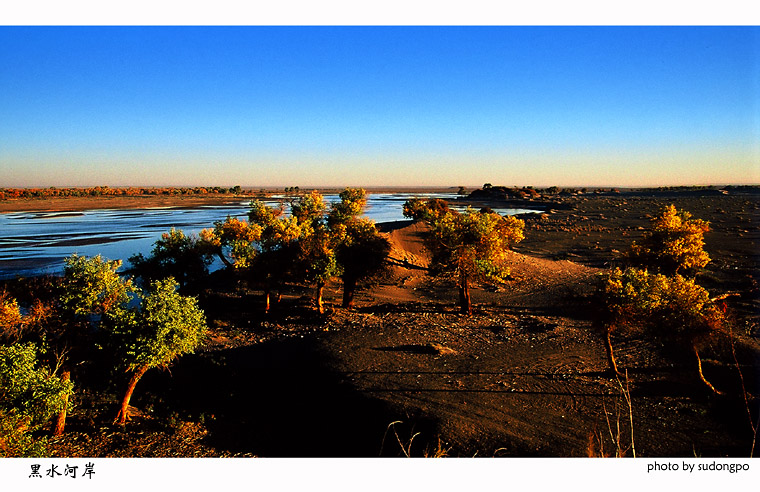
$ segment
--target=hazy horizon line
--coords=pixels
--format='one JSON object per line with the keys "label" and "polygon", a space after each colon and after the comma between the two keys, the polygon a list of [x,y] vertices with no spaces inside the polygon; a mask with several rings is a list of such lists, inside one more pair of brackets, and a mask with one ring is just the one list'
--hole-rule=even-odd
{"label": "hazy horizon line", "polygon": [[79,185],[52,185],[0,186],[1,189],[85,189],[103,187],[115,189],[142,188],[152,189],[159,188],[231,188],[235,186],[239,186],[244,189],[278,190],[296,187],[301,191],[331,189],[360,188],[369,190],[374,189],[442,189],[475,188],[480,189],[486,184],[511,188],[533,188],[542,189],[554,187],[579,189],[584,188],[650,189],[665,188],[688,188],[742,186],[760,186],[760,182],[722,182],[671,184],[628,184],[624,185],[616,184],[585,184],[581,185],[575,184],[504,184],[496,182],[488,182],[478,185],[472,184],[442,185],[420,184],[361,185],[357,184],[311,185],[286,184],[264,185],[218,184],[145,184],[117,185],[105,184]]}

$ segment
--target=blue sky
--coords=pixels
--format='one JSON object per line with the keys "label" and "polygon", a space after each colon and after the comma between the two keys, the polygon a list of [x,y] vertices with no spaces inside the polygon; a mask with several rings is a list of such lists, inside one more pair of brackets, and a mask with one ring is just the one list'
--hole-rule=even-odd
{"label": "blue sky", "polygon": [[756,27],[0,27],[0,187],[98,185],[390,186],[394,185],[473,186],[488,182],[508,185],[631,186],[694,184],[760,183],[760,29]]}

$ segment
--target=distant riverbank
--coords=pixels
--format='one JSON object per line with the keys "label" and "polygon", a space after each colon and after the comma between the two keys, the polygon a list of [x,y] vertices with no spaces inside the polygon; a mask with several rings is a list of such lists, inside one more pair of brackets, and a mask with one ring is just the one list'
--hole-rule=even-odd
{"label": "distant riverbank", "polygon": [[[178,195],[96,196],[68,197],[18,198],[0,200],[0,213],[17,212],[68,212],[103,209],[177,208],[189,208],[207,205],[230,205],[253,200],[259,198],[264,199],[273,195],[284,194],[279,190],[267,190],[262,194],[238,194]],[[451,193],[453,188],[433,187],[379,187],[377,188],[365,188],[370,194],[407,193]],[[317,190],[324,194],[338,193],[345,188],[321,188]],[[304,188],[303,192],[312,189]]]}
{"label": "distant riverbank", "polygon": [[113,196],[91,197],[62,197],[18,199],[12,199],[0,201],[0,213],[15,212],[68,212],[101,209],[125,209],[158,208],[168,207],[179,208],[195,207],[203,205],[221,205],[234,204],[253,199],[253,196],[237,195],[230,194],[228,195],[187,196]]}

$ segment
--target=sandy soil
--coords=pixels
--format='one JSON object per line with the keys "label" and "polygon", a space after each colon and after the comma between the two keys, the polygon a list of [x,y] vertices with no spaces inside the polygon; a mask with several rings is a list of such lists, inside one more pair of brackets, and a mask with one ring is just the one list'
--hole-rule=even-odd
{"label": "sandy soil", "polygon": [[[512,254],[513,279],[501,289],[479,288],[473,292],[474,316],[458,315],[453,285],[426,277],[427,254],[423,243],[424,225],[405,222],[382,226],[393,245],[394,268],[373,288],[359,292],[355,311],[339,309],[341,289],[337,282],[327,287],[328,314],[319,317],[312,309],[308,289],[293,287],[271,314],[264,316],[261,294],[225,278],[217,277],[200,298],[213,327],[213,336],[203,350],[179,360],[168,372],[150,371],[139,384],[132,401],[139,413],[124,429],[111,425],[118,397],[109,390],[89,389],[85,375],[65,437],[52,440],[56,456],[400,456],[406,453],[418,456],[582,456],[615,453],[618,423],[621,449],[629,456],[749,456],[753,438],[738,371],[750,395],[760,395],[760,364],[758,344],[758,252],[760,195],[735,193],[730,195],[622,195],[562,198],[562,209],[527,217],[526,239]],[[621,252],[640,235],[652,214],[668,202],[712,223],[706,246],[714,260],[699,280],[713,293],[737,292],[727,302],[736,318],[739,366],[716,355],[705,361],[706,376],[727,393],[724,397],[710,393],[697,379],[693,360],[664,358],[647,340],[619,338],[615,341],[621,365],[628,369],[629,381],[621,383],[607,374],[604,348],[591,323],[594,308],[589,299],[597,274],[619,262]],[[630,414],[622,390],[627,386],[632,397]],[[757,401],[749,403],[756,419]]]}

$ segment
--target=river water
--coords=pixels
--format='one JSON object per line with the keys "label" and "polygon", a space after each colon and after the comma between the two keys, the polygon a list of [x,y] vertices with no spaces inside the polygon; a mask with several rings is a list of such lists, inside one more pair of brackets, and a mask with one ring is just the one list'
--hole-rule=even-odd
{"label": "river water", "polygon": [[[202,229],[213,227],[214,222],[222,220],[229,216],[247,219],[250,201],[246,200],[237,204],[200,206],[192,208],[104,209],[90,210],[79,212],[17,212],[0,214],[0,278],[62,273],[63,259],[74,253],[87,256],[101,255],[108,259],[121,259],[126,263],[129,257],[138,253],[149,254],[155,241],[172,228],[181,229],[187,234],[198,234]],[[454,199],[456,194],[423,194],[377,193],[369,195],[364,216],[378,223],[403,220],[403,203],[413,197]],[[494,208],[496,212],[506,215],[534,212],[534,210]],[[329,203],[340,200],[337,195],[324,195]],[[276,206],[283,197],[275,196],[267,204]]]}

